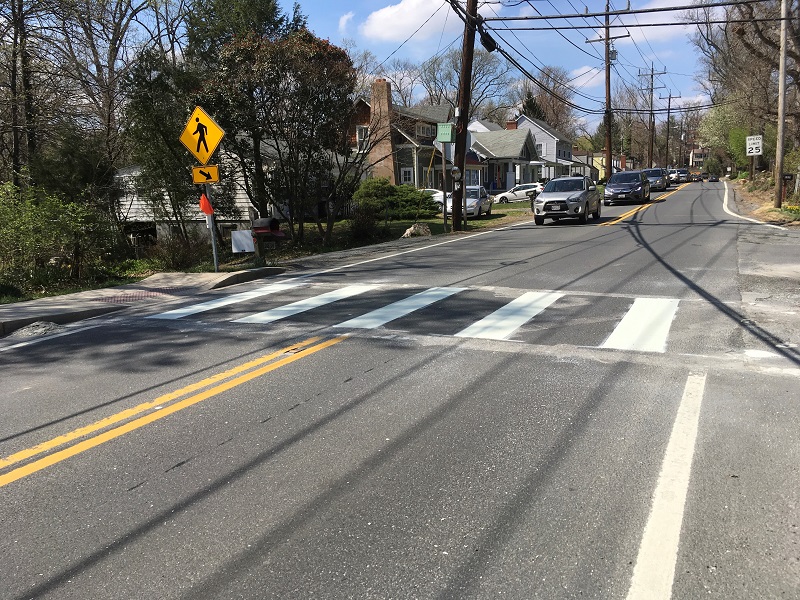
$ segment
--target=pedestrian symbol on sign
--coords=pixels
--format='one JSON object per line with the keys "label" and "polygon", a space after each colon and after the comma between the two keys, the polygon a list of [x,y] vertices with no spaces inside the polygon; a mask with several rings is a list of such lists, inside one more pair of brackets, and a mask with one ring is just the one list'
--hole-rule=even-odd
{"label": "pedestrian symbol on sign", "polygon": [[205,148],[205,152],[208,153],[208,146],[206,140],[206,134],[208,127],[201,122],[199,116],[194,120],[197,122],[197,126],[193,134],[198,136],[196,152],[200,152],[201,143]]}

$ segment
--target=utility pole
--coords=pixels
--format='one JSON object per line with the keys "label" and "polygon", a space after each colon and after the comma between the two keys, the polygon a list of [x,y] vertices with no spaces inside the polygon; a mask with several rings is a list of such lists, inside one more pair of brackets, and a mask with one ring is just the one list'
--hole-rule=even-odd
{"label": "utility pole", "polygon": [[631,37],[627,34],[622,36],[610,37],[610,2],[607,0],[605,5],[604,34],[603,38],[596,40],[586,40],[586,43],[604,42],[605,50],[605,83],[606,99],[604,116],[605,130],[605,175],[606,181],[611,175],[613,170],[612,159],[612,140],[613,114],[611,108],[611,84],[610,79],[611,71],[612,55],[611,40]]}
{"label": "utility pole", "polygon": [[466,147],[468,129],[471,86],[477,9],[477,0],[467,0],[466,5],[465,26],[463,38],[458,104],[455,117],[456,132],[453,162],[453,167],[458,168],[461,174],[462,182],[455,181],[452,196],[452,208],[453,212],[452,223],[454,232],[464,230],[462,218],[463,213],[462,208],[466,183],[465,179]]}
{"label": "utility pole", "polygon": [[[682,96],[672,96],[671,89],[668,96],[667,124],[666,133],[666,139],[665,158],[666,164],[664,165],[665,169],[670,167],[669,149],[670,131],[671,109],[671,100],[674,98],[679,98]],[[666,98],[660,97],[661,100]]]}
{"label": "utility pole", "polygon": [[788,0],[781,0],[780,50],[779,69],[778,124],[775,173],[775,196],[773,206],[781,209],[784,190],[783,174],[784,162],[785,127],[786,109],[785,99],[786,91],[786,70],[787,38]]}
{"label": "utility pole", "polygon": [[605,47],[605,89],[606,97],[605,120],[606,127],[605,134],[606,160],[606,182],[610,178],[613,173],[612,160],[612,135],[613,115],[611,109],[611,88],[610,77],[611,71],[610,48],[610,21],[609,12],[610,4],[607,0],[605,7],[604,29]]}
{"label": "utility pole", "polygon": [[[649,74],[650,79],[649,92],[649,117],[648,128],[649,134],[648,157],[647,168],[653,167],[654,151],[655,117],[654,115],[653,96],[655,89],[663,89],[665,86],[654,87],[654,77],[657,75],[663,75],[667,72],[663,72],[655,73],[653,64],[651,62],[651,70]],[[640,76],[644,75],[640,71]]]}

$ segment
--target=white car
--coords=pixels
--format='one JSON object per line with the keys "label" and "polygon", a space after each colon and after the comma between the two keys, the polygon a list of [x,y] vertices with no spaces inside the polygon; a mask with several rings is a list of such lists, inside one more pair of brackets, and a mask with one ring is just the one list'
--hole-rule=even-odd
{"label": "white car", "polygon": [[524,183],[513,187],[507,191],[497,193],[495,197],[496,202],[500,203],[504,203],[527,200],[529,199],[529,192],[533,192],[537,195],[541,192],[543,185],[538,183]]}
{"label": "white car", "polygon": [[444,205],[444,193],[443,191],[431,188],[420,189],[419,191],[429,194],[432,198],[438,205],[440,212]]}
{"label": "white car", "polygon": [[[466,210],[467,216],[474,216],[479,217],[485,214],[490,216],[494,197],[489,196],[486,190],[483,186],[467,186],[465,191],[466,193]],[[452,214],[452,195],[448,193],[447,202],[447,213]]]}

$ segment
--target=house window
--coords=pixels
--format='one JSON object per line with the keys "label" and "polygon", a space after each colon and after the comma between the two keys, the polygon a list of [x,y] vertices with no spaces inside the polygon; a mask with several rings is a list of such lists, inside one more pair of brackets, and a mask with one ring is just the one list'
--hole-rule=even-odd
{"label": "house window", "polygon": [[542,143],[537,143],[536,145],[536,149],[537,155],[541,157],[544,151],[544,148]]}
{"label": "house window", "polygon": [[400,174],[401,175],[400,179],[401,179],[400,183],[404,185],[413,185],[413,168],[402,168]]}
{"label": "house window", "polygon": [[359,151],[366,151],[368,143],[369,128],[365,126],[356,126],[356,135],[357,147]]}
{"label": "house window", "polygon": [[422,137],[429,138],[434,137],[434,128],[430,124],[426,124],[418,123],[416,127],[416,133],[417,137],[422,138]]}

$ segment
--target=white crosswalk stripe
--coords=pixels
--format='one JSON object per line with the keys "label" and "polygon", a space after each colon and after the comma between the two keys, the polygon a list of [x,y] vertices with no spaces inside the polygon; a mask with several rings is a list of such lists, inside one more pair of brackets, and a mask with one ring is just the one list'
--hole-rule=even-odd
{"label": "white crosswalk stripe", "polygon": [[499,309],[486,317],[455,334],[456,337],[464,337],[503,340],[509,338],[516,330],[564,295],[559,293],[550,293],[528,292]]}
{"label": "white crosswalk stripe", "polygon": [[[438,335],[493,340],[509,340],[515,335],[536,344],[539,338],[550,344],[553,335],[564,336],[568,330],[561,331],[562,325],[582,302],[559,302],[568,293],[531,291],[524,293],[485,316],[476,313],[474,297],[447,313],[447,319],[441,320],[431,313],[420,321],[438,329]],[[607,349],[660,353],[666,352],[669,334],[678,310],[679,300],[667,298],[637,298],[623,311],[619,303],[625,301],[625,297],[609,296],[615,303],[605,321],[611,330],[616,319],[620,319],[598,347],[606,332],[595,327],[592,340],[586,346]],[[455,296],[460,297],[471,292],[484,293],[479,289],[456,287],[432,287],[386,305],[330,326],[343,329],[375,329]],[[348,286],[235,319],[233,323],[266,324],[285,319],[375,290],[385,284],[375,283]],[[188,306],[151,316],[151,319],[174,320],[305,286],[316,286],[305,281],[294,280],[268,285],[254,290]],[[553,319],[536,317],[545,311],[557,315]],[[531,321],[538,323],[535,327],[522,329]],[[375,297],[366,299],[366,304],[375,303]],[[467,325],[471,316],[477,320]],[[494,300],[484,300],[498,306]]]}
{"label": "white crosswalk stripe", "polygon": [[373,329],[423,308],[438,301],[465,290],[467,288],[449,288],[435,287],[424,291],[361,316],[333,326],[343,328],[352,328]]}
{"label": "white crosswalk stripe", "polygon": [[147,318],[170,320],[183,318],[183,317],[227,306],[295,288],[306,284],[305,282],[297,281],[289,281],[269,285],[247,292],[240,293],[206,302],[185,307],[150,316]]}
{"label": "white crosswalk stripe", "polygon": [[603,348],[649,352],[665,352],[667,339],[671,325],[678,308],[679,301],[675,299],[657,298],[637,298],[631,307],[609,337],[600,347]]}
{"label": "white crosswalk stripe", "polygon": [[232,321],[238,323],[255,323],[262,324],[269,323],[320,307],[340,300],[364,293],[377,288],[379,285],[353,285],[280,307],[241,318]]}

